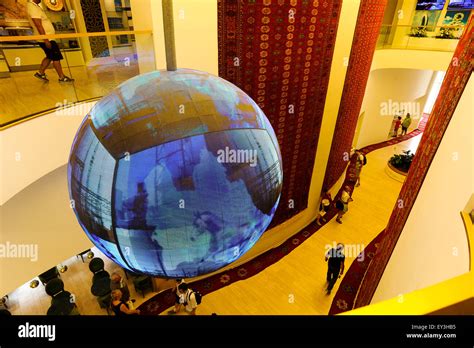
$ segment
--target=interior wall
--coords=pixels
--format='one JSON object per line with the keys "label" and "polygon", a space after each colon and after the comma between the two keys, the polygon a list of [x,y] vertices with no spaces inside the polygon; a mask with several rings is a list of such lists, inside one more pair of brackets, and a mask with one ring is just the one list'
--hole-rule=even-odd
{"label": "interior wall", "polygon": [[[163,55],[163,48],[158,41],[157,35],[143,34],[135,35],[135,44],[140,74],[156,70],[158,68],[158,64],[163,62],[156,62],[154,58],[158,55]],[[132,16],[140,19],[134,22],[134,30],[138,31],[143,30],[153,30],[153,13],[157,11],[151,11],[150,9],[152,5],[149,0],[131,0],[130,4],[132,12]],[[154,53],[156,49],[158,54]]]}
{"label": "interior wall", "polygon": [[[428,88],[433,75],[433,71],[429,70],[397,69],[382,69],[371,72],[362,107],[361,112],[365,112],[364,120],[359,135],[357,146],[359,148],[375,143],[387,140],[393,119],[394,115],[392,112],[394,106],[404,103],[414,103],[413,106],[419,109],[421,114],[424,105],[416,104],[418,98],[424,97],[428,92]],[[417,120],[421,115],[417,115],[411,112],[413,119],[411,128],[416,127]],[[391,111],[386,114],[386,110]]]}
{"label": "interior wall", "polygon": [[0,206],[29,185],[67,162],[73,140],[83,118],[96,102],[79,104],[74,108],[69,109],[65,112],[58,111],[39,117],[9,128],[1,132],[0,139],[0,157],[2,161],[0,169]]}
{"label": "interior wall", "polygon": [[380,49],[375,51],[374,58],[371,68],[371,70],[399,68],[424,70],[425,69],[441,71],[446,71],[452,59],[453,53],[451,52],[447,52],[424,50],[389,49]]}
{"label": "interior wall", "polygon": [[428,172],[421,189],[372,300],[374,303],[429,286],[465,273],[469,271],[469,248],[465,229],[460,214],[474,191],[474,123],[472,115],[472,100],[474,100],[474,80],[471,76]]}
{"label": "interior wall", "polygon": [[201,70],[218,76],[218,65],[217,0],[173,0],[176,49],[176,54],[178,67]]}
{"label": "interior wall", "polygon": [[[175,38],[176,57],[178,68],[187,68],[205,71],[218,76],[217,10],[217,0],[175,0],[173,3]],[[153,39],[156,69],[166,69],[166,65],[162,13],[162,0],[131,0],[131,6],[133,18],[138,19],[134,21],[135,30],[153,30]],[[139,45],[137,49],[144,51],[150,51],[150,46],[148,38],[144,37],[137,41]],[[143,65],[148,69],[148,65],[144,61]]]}
{"label": "interior wall", "polygon": [[397,11],[396,13],[398,2],[398,0],[388,0],[387,3],[382,24],[385,25],[392,25],[393,21],[394,21],[394,17],[397,17]]}

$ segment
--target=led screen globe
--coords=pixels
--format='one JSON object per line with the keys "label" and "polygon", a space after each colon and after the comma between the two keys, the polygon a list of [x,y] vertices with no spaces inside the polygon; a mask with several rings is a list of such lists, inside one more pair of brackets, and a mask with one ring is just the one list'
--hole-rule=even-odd
{"label": "led screen globe", "polygon": [[223,267],[236,260],[253,246],[268,226],[278,205],[282,186],[282,164],[277,139],[267,118],[255,102],[239,88],[221,78],[196,70],[180,69],[176,71],[157,71],[137,76],[123,83],[97,103],[83,121],[73,143],[68,166],[68,181],[71,201],[79,223],[92,242],[106,255],[124,268],[137,273],[170,278],[192,277],[211,272]]}

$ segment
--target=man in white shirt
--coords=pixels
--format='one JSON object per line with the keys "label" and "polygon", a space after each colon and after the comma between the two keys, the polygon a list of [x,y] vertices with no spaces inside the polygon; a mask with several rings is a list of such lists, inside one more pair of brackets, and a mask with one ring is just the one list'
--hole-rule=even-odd
{"label": "man in white shirt", "polygon": [[196,310],[198,306],[196,299],[195,293],[190,289],[189,290],[188,284],[184,283],[182,283],[178,286],[178,290],[181,295],[184,295],[184,306],[187,313],[191,315],[195,315],[196,314]]}
{"label": "man in white shirt", "polygon": [[[46,82],[50,81],[46,77],[45,71],[52,62],[55,69],[59,77],[59,82],[71,82],[74,80],[64,75],[60,61],[63,57],[56,41],[45,39],[43,40],[39,40],[39,45],[47,56],[42,60],[40,68],[38,72],[34,76]],[[35,35],[55,35],[55,30],[51,21],[47,16],[43,9],[39,5],[42,0],[30,0],[27,4],[28,19]]]}

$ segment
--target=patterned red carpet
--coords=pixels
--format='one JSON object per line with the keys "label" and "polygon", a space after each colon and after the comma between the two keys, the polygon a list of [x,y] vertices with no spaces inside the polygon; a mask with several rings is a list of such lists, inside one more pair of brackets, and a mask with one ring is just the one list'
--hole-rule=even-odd
{"label": "patterned red carpet", "polygon": [[[257,274],[269,266],[279,261],[321,228],[314,221],[302,230],[287,240],[282,244],[262,254],[238,267],[227,270],[201,280],[196,281],[191,283],[191,289],[199,291],[205,295],[238,281],[244,280]],[[170,289],[159,293],[138,307],[144,315],[155,315],[159,314],[174,304],[174,295]],[[356,294],[349,291],[341,292],[341,289],[346,286],[351,289],[357,289],[363,277],[351,280],[348,277],[349,273],[353,267],[358,267],[358,272],[364,269],[362,265],[351,265],[351,267],[342,281],[334,301],[341,299],[347,303],[352,303]],[[416,130],[406,135],[366,147],[360,150],[366,154],[377,149],[395,144],[409,139],[421,133],[421,130]],[[343,186],[348,185],[353,187],[355,183],[355,156],[352,156]],[[336,215],[336,211],[333,207],[328,213],[327,223]],[[339,197],[341,193],[341,189],[336,196]]]}
{"label": "patterned red carpet", "polygon": [[218,28],[219,76],[238,86],[254,99],[262,109],[274,128],[281,150],[284,181],[279,205],[270,227],[276,226],[296,215],[307,207],[309,190],[328,86],[342,0],[309,1],[285,0],[218,0]]}

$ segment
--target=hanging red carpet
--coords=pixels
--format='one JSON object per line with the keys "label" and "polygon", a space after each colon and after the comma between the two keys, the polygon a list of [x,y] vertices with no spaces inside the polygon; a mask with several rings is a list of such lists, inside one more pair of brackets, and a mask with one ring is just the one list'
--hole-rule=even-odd
{"label": "hanging red carpet", "polygon": [[350,152],[365,92],[374,53],[379,35],[387,0],[362,0],[360,5],[358,17],[351,50],[350,58],[346,76],[334,134],[323,187],[331,188],[341,176],[347,165],[347,156]]}
{"label": "hanging red carpet", "polygon": [[270,121],[276,133],[282,153],[283,169],[283,189],[278,209],[269,228],[280,224],[306,208],[320,128],[324,108],[339,17],[342,0],[218,0],[218,11],[219,75],[238,86],[251,96],[263,110]]}

